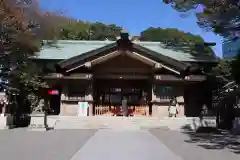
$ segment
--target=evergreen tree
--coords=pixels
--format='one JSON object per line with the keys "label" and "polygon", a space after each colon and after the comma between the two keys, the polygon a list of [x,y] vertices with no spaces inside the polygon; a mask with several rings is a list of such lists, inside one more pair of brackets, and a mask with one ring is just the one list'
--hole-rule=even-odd
{"label": "evergreen tree", "polygon": [[0,92],[5,92],[9,87],[9,76],[11,72],[11,70],[7,64],[6,65],[5,57],[7,55],[2,55],[0,58]]}

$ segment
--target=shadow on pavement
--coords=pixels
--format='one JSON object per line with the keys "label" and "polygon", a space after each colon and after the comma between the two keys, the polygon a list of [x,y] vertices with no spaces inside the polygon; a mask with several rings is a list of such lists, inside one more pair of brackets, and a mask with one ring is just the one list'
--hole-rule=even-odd
{"label": "shadow on pavement", "polygon": [[201,127],[195,131],[190,130],[188,127],[189,126],[186,126],[182,127],[182,133],[188,135],[189,139],[184,141],[188,143],[194,143],[203,148],[208,149],[217,150],[228,149],[234,153],[236,154],[240,154],[240,136],[230,134],[229,132],[225,131],[221,131],[211,127]]}

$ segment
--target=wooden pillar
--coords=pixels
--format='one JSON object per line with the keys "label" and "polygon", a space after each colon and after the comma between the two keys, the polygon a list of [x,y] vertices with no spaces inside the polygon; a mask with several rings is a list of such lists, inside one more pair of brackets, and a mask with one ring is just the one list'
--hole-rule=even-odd
{"label": "wooden pillar", "polygon": [[49,108],[49,101],[47,97],[45,97],[44,100],[44,124],[45,128],[48,128],[47,116]]}
{"label": "wooden pillar", "polygon": [[152,102],[151,104],[152,100],[152,97],[153,93],[152,95],[153,81],[151,80],[148,81],[147,90],[147,104],[149,108],[148,112],[149,110],[149,115],[152,116],[152,111],[153,113],[152,106]]}
{"label": "wooden pillar", "polygon": [[199,103],[197,99],[198,97],[198,92],[199,92],[197,88],[197,86],[198,85],[194,84],[187,83],[186,85],[185,83],[184,90],[184,100],[185,104],[184,106],[185,110],[184,110],[186,118],[187,117],[194,117],[198,116],[197,111],[197,110]]}
{"label": "wooden pillar", "polygon": [[69,88],[68,84],[70,83],[63,83],[62,86],[61,90],[60,103],[60,115],[65,115],[66,111],[66,107],[68,107],[64,105],[63,100],[65,100],[69,93],[68,92]]}
{"label": "wooden pillar", "polygon": [[151,102],[152,112],[152,116],[156,117],[157,115],[158,117],[158,108],[159,108],[157,104],[156,105],[157,99],[155,91],[156,83],[155,85],[154,81],[152,81],[151,88]]}
{"label": "wooden pillar", "polygon": [[88,84],[86,93],[86,97],[85,98],[87,102],[88,100],[88,106],[89,104],[88,109],[88,116],[93,116],[93,85],[91,80],[91,83]]}

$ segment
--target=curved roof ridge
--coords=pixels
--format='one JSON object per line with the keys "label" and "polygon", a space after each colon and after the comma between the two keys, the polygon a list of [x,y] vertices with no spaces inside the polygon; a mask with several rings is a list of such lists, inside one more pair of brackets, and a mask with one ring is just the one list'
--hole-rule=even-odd
{"label": "curved roof ridge", "polygon": [[146,41],[133,41],[133,43],[142,45],[146,44],[144,45],[164,45],[160,42],[156,42]]}
{"label": "curved roof ridge", "polygon": [[[110,44],[115,42],[117,41],[105,40],[57,40],[57,42],[55,43],[60,44],[84,44],[88,45],[86,44],[92,45],[97,44],[95,45],[103,44],[107,44],[105,45]],[[155,45],[153,46],[160,45],[160,46],[165,44],[162,43],[160,42],[142,41],[133,41],[132,43],[143,45]]]}
{"label": "curved roof ridge", "polygon": [[60,44],[82,44],[89,45],[87,44],[92,45],[97,44],[95,45],[105,44],[107,45],[115,42],[116,41],[112,41],[106,40],[107,41],[92,40],[57,40],[57,43]]}

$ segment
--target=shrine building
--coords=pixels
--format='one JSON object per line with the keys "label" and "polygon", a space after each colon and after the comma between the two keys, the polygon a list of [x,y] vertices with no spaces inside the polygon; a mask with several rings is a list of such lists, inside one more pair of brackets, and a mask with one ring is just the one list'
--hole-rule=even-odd
{"label": "shrine building", "polygon": [[78,116],[78,102],[88,102],[88,116],[111,116],[120,114],[120,108],[123,98],[127,99],[127,103],[129,110],[129,114],[135,116],[152,116],[163,117],[168,116],[168,111],[169,101],[171,97],[176,96],[180,107],[178,116],[198,116],[200,112],[200,108],[204,105],[211,107],[211,87],[209,87],[208,78],[204,71],[216,63],[216,61],[212,56],[198,57],[191,54],[165,48],[160,42],[153,42],[133,41],[129,40],[127,33],[122,33],[120,39],[116,41],[79,41],[59,40],[54,46],[42,48],[37,57],[33,57],[33,61],[41,68],[44,73],[44,77],[51,88],[59,91],[59,95],[50,97],[50,105],[56,115],[74,116]]}

